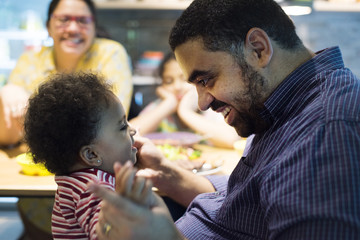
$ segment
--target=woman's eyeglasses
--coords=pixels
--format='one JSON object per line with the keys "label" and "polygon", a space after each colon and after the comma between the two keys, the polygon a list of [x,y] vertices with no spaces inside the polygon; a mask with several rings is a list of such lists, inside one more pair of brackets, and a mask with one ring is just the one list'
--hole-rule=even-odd
{"label": "woman's eyeglasses", "polygon": [[78,25],[78,26],[82,28],[86,28],[92,23],[94,19],[93,16],[80,16],[62,15],[58,15],[52,14],[52,16],[51,16],[55,21],[55,23],[56,27],[60,27],[62,28],[67,27],[69,26],[71,21],[75,21]]}

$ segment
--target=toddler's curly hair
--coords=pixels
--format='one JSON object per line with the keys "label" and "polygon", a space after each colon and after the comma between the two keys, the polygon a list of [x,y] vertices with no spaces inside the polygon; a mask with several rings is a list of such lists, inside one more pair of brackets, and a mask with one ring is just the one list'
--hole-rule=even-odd
{"label": "toddler's curly hair", "polygon": [[81,72],[73,74],[55,74],[49,77],[49,79],[40,85],[37,92],[30,97],[24,123],[25,136],[25,140],[36,163],[44,163],[46,168],[51,172],[60,175],[68,173],[69,169],[78,161],[80,157],[79,152],[82,146],[90,144],[96,138],[99,124],[103,111],[109,107],[110,100],[112,95],[111,86],[105,82],[104,78],[97,74]]}

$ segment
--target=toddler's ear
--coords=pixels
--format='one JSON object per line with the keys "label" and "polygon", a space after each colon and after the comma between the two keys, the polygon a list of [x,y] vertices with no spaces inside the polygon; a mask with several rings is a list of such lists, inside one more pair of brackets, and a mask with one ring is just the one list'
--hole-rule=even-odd
{"label": "toddler's ear", "polygon": [[83,146],[80,150],[80,157],[81,159],[86,165],[96,167],[100,166],[102,163],[102,161],[100,157],[97,153],[98,152],[94,151],[91,145],[85,145],[87,146]]}

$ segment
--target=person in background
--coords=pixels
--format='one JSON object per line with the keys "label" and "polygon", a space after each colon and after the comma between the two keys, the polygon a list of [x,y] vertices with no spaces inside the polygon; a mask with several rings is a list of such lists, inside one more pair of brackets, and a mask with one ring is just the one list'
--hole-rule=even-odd
{"label": "person in background", "polygon": [[133,118],[129,121],[139,132],[142,136],[152,132],[165,132],[188,131],[192,131],[201,135],[208,139],[214,146],[229,148],[233,148],[233,143],[240,138],[234,129],[226,124],[220,114],[210,110],[204,112],[200,112],[197,105],[197,96],[196,89],[188,83],[187,83],[182,71],[175,58],[175,55],[171,52],[165,56],[159,67],[159,75],[162,81],[161,85],[157,87],[156,92],[159,98],[144,108],[137,117]]}
{"label": "person in background", "polygon": [[97,22],[94,3],[90,0],[52,0],[49,6],[46,24],[49,35],[53,40],[53,46],[49,47],[44,47],[39,51],[30,50],[23,53],[18,60],[16,65],[9,77],[8,82],[5,86],[0,89],[0,146],[10,146],[16,144],[21,140],[23,135],[22,126],[22,120],[27,100],[29,96],[46,77],[53,73],[62,72],[69,73],[79,71],[91,71],[98,72],[104,75],[109,82],[113,85],[113,90],[115,94],[122,102],[127,113],[130,105],[132,90],[132,86],[131,68],[129,64],[129,58],[125,49],[120,43],[107,39],[96,37]]}
{"label": "person in background", "polygon": [[[133,86],[128,54],[120,43],[107,39],[96,37],[97,21],[94,3],[90,0],[52,0],[49,5],[46,24],[48,32],[54,43],[52,47],[43,47],[39,52],[27,51],[22,54],[9,77],[7,85],[0,89],[0,146],[10,146],[18,143],[23,137],[23,117],[28,98],[47,77],[56,73],[70,73],[80,71],[90,71],[102,74],[111,85],[114,93],[123,104],[125,112],[128,113]],[[54,198],[30,198],[20,198],[18,202],[18,208],[23,221],[26,234],[34,239],[51,239],[51,214]]]}
{"label": "person in background", "polygon": [[[235,128],[238,134],[243,137],[254,135],[250,148],[237,165],[230,176],[194,176],[168,162],[149,142],[136,140],[138,163],[160,191],[188,207],[186,213],[173,224],[167,217],[167,209],[159,206],[149,210],[139,206],[124,198],[97,185],[91,189],[104,199],[97,230],[100,239],[257,239],[281,240],[296,239],[360,240],[360,80],[352,71],[345,67],[339,47],[332,47],[315,52],[307,48],[298,36],[293,22],[275,0],[194,0],[177,21],[170,34],[169,43],[187,80],[197,87],[198,103],[201,110],[211,109],[223,113],[226,122]],[[104,237],[103,228],[105,224],[111,226],[110,235]],[[119,229],[127,229],[131,234],[123,235]]]}
{"label": "person in background", "polygon": [[139,177],[135,178],[135,171],[132,166],[136,161],[136,149],[133,145],[136,131],[128,125],[126,114],[119,99],[111,90],[111,86],[98,76],[93,74],[77,73],[79,74],[59,74],[53,75],[45,83],[41,84],[36,93],[29,100],[29,104],[26,112],[24,125],[25,133],[25,140],[29,147],[29,151],[36,163],[43,163],[48,170],[55,174],[55,181],[58,186],[55,197],[55,202],[52,214],[52,233],[54,239],[97,239],[95,230],[101,201],[88,191],[87,183],[96,181],[111,190],[115,191],[115,182],[113,166],[116,162],[126,166],[121,168],[122,182],[117,187],[123,195],[145,206],[150,207],[152,194],[151,183],[144,178]]}

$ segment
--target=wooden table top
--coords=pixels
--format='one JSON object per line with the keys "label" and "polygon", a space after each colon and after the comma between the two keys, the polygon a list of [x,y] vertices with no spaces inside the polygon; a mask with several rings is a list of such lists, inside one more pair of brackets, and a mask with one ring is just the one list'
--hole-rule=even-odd
{"label": "wooden table top", "polygon": [[[23,174],[21,170],[21,166],[16,162],[16,156],[27,151],[27,147],[23,144],[13,149],[0,149],[0,196],[7,197],[24,197],[28,196],[37,197],[45,197],[54,196],[57,186],[54,180],[54,176],[31,176]],[[206,145],[200,145],[200,144],[195,147],[202,150],[204,159],[211,159],[223,161],[221,168],[214,174],[230,174],[240,159],[240,153],[234,150],[230,149],[217,148]]]}

